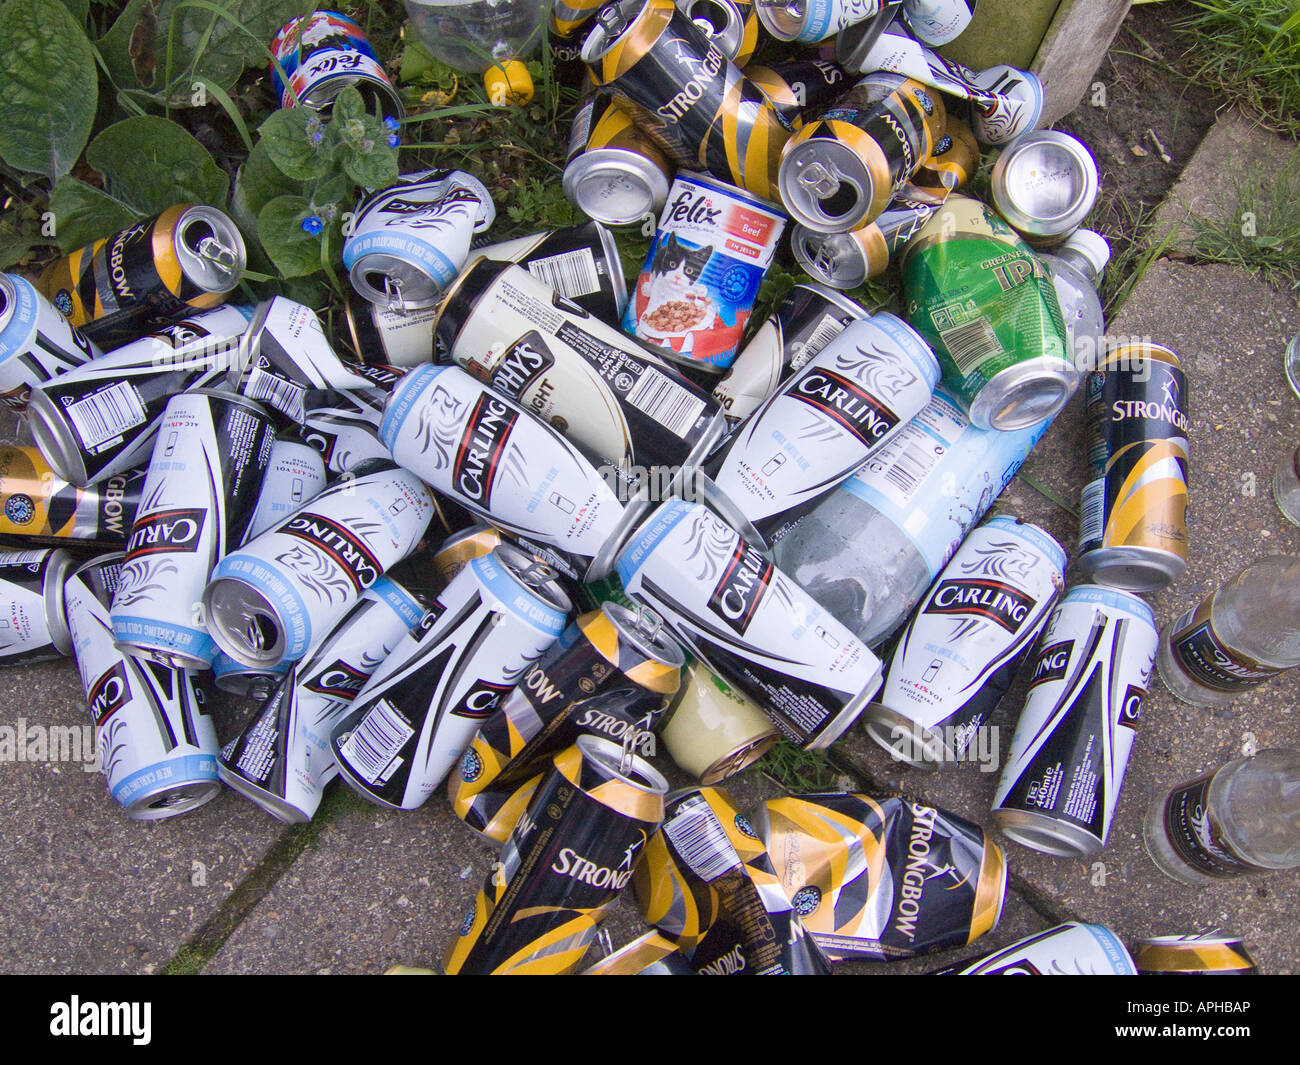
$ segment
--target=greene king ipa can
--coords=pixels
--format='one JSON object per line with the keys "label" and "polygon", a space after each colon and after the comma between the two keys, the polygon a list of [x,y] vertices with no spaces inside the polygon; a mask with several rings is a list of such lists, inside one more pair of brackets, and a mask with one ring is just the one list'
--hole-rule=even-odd
{"label": "greene king ipa can", "polygon": [[1155,592],[1171,584],[1186,571],[1188,547],[1187,527],[1189,435],[1185,376],[1174,351],[1151,343],[1129,343],[1111,350],[1085,383],[1089,479],[1082,492],[1080,526],[1080,567],[1092,581],[1140,593]]}

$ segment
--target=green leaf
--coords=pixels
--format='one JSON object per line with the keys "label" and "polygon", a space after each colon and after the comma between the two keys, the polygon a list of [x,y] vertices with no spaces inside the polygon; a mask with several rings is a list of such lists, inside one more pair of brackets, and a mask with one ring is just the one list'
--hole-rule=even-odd
{"label": "green leaf", "polygon": [[271,200],[279,196],[305,194],[304,182],[286,177],[272,162],[265,141],[259,140],[237,174],[232,206],[237,214],[242,216],[236,221],[251,223],[250,228],[255,226],[257,217],[264,206]]}
{"label": "green leaf", "polygon": [[443,66],[409,29],[405,38],[405,45],[400,65],[399,80],[403,83],[409,83],[418,79],[426,72],[440,73],[438,69]]}
{"label": "green leaf", "polygon": [[367,114],[364,101],[359,91],[353,86],[346,86],[336,97],[331,107],[331,121],[345,121],[352,119],[362,118]]}
{"label": "green leaf", "polygon": [[287,195],[274,198],[264,206],[258,217],[258,233],[261,244],[281,275],[286,278],[297,277],[313,273],[321,268],[321,236],[311,234],[302,229],[302,222],[314,213],[308,201],[302,196]]}
{"label": "green leaf", "polygon": [[199,203],[224,208],[228,197],[229,179],[204,147],[182,127],[162,117],[145,115],[129,118],[111,125],[96,136],[87,149],[86,161],[104,176],[106,188],[117,199],[132,206],[144,215],[157,213],[176,203]]}
{"label": "green leaf", "polygon": [[114,83],[120,87],[152,87],[156,80],[154,50],[156,25],[154,0],[131,0],[109,29],[96,43],[96,47]]}
{"label": "green leaf", "polygon": [[94,55],[83,29],[59,0],[8,0],[0,9],[0,144],[0,155],[9,165],[23,171],[45,175],[53,183],[73,167],[90,134],[98,100],[97,72]]}
{"label": "green leaf", "polygon": [[84,27],[87,21],[90,5],[90,0],[62,0],[62,2],[69,12],[79,25]]}
{"label": "green leaf", "polygon": [[368,189],[382,189],[395,183],[399,175],[396,149],[390,148],[386,142],[388,131],[380,125],[370,151],[345,151],[343,155],[343,170],[357,184]]}
{"label": "green leaf", "polygon": [[55,238],[63,253],[69,253],[110,235],[134,223],[141,215],[128,206],[102,191],[66,175],[55,185],[50,198],[50,207],[56,223]]}
{"label": "green leaf", "polygon": [[331,172],[336,148],[326,134],[326,127],[317,114],[309,109],[302,106],[275,110],[259,128],[260,144],[265,145],[269,159],[285,176],[298,180],[315,180]]}

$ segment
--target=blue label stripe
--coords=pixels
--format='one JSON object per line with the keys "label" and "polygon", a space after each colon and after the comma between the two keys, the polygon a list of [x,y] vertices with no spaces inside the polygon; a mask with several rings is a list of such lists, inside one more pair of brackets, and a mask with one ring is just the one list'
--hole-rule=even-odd
{"label": "blue label stripe", "polygon": [[1094,604],[1132,615],[1154,627],[1154,613],[1149,605],[1135,595],[1120,590],[1098,585],[1078,585],[1068,590],[1062,604],[1085,603]]}
{"label": "blue label stripe", "polygon": [[801,31],[796,39],[806,43],[818,43],[826,36],[833,12],[836,5],[836,0],[814,0],[809,6],[807,18]]}
{"label": "blue label stripe", "polygon": [[1082,926],[1090,934],[1105,953],[1111,964],[1113,975],[1133,975],[1136,971],[1130,955],[1111,930],[1101,925],[1086,924]]}
{"label": "blue label stripe", "polygon": [[0,332],[0,362],[27,353],[36,329],[37,313],[36,293],[34,287],[24,279],[15,275],[5,275],[14,286],[16,298],[14,307],[8,322]]}
{"label": "blue label stripe", "polygon": [[282,660],[295,660],[303,656],[311,643],[312,630],[311,617],[304,600],[297,590],[267,563],[253,555],[238,553],[222,560],[213,571],[209,583],[224,578],[235,578],[259,592],[275,610],[287,644]]}
{"label": "blue label stripe", "polygon": [[696,506],[679,499],[673,499],[661,507],[642,528],[640,534],[629,545],[617,561],[617,571],[625,589],[636,572],[662,539]]}
{"label": "blue label stripe", "polygon": [[432,244],[418,237],[398,231],[368,233],[349,241],[345,246],[342,259],[345,268],[350,270],[356,261],[366,255],[378,252],[391,255],[411,261],[421,266],[443,286],[451,282],[458,273],[458,269],[451,259]]}
{"label": "blue label stripe", "polygon": [[158,763],[134,773],[116,785],[112,790],[113,798],[124,806],[128,806],[140,795],[167,788],[218,780],[218,757],[214,754],[188,754]]}
{"label": "blue label stripe", "polygon": [[489,554],[472,560],[468,565],[491,594],[497,597],[504,607],[535,629],[553,637],[558,637],[564,630],[567,620],[567,613],[561,612],[519,583],[518,579],[501,566],[493,556]]}
{"label": "blue label stripe", "polygon": [[393,610],[408,628],[412,628],[418,623],[425,612],[425,608],[399,585],[386,577],[380,576],[368,591]]}
{"label": "blue label stripe", "polygon": [[400,434],[405,421],[414,407],[423,400],[426,387],[439,374],[448,367],[443,365],[424,364],[409,372],[398,382],[390,396],[380,428],[379,433],[382,442],[391,452],[396,439]]}
{"label": "blue label stripe", "polygon": [[1066,555],[1060,544],[1052,537],[1036,526],[1018,523],[1015,518],[1009,515],[996,515],[986,523],[986,527],[1002,529],[1010,535],[1015,536],[1035,547],[1050,559],[1059,569],[1065,569]]}
{"label": "blue label stripe", "polygon": [[117,642],[158,651],[182,653],[190,657],[211,663],[217,655],[217,647],[207,631],[179,625],[171,622],[129,615],[113,615],[112,622],[114,637]]}
{"label": "blue label stripe", "polygon": [[[212,665],[213,678],[220,678],[228,675],[246,672],[250,668],[236,661],[218,650]],[[287,659],[272,666],[263,668],[259,667],[257,672],[263,672],[281,676],[287,675],[293,663]]]}

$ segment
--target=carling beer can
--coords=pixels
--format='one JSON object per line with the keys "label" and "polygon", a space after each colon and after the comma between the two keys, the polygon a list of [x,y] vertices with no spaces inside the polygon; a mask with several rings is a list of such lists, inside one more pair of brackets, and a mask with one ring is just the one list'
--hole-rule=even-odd
{"label": "carling beer can", "polygon": [[739,67],[746,67],[758,43],[758,19],[753,0],[675,0],[676,6],[681,10],[714,41],[727,57]]}
{"label": "carling beer can", "polygon": [[668,783],[649,763],[608,740],[586,735],[556,757],[525,816],[520,819],[504,849],[499,867],[485,880],[444,956],[443,965],[447,974],[565,974],[575,971],[614,902],[627,886],[651,836],[662,822]]}
{"label": "carling beer can", "polygon": [[864,794],[815,794],[769,800],[760,811],[756,826],[791,903],[816,942],[831,958],[863,958],[891,961],[969,943],[997,926],[1003,908],[1008,874],[1003,852],[978,825],[944,811],[897,797],[874,798]]}
{"label": "carling beer can", "polygon": [[415,549],[432,519],[434,504],[429,490],[415,475],[386,461],[360,466],[354,476],[342,479],[266,532],[218,562],[203,593],[203,614],[214,642],[230,657],[255,668],[301,658],[317,638],[329,631],[383,572]]}
{"label": "carling beer can", "polygon": [[490,193],[476,177],[462,171],[436,170],[404,176],[397,185],[372,195],[358,207],[352,229],[343,246],[342,260],[354,288],[364,299],[393,311],[413,311],[433,306],[466,262],[473,234],[487,229],[495,219],[495,209]]}
{"label": "carling beer can", "polygon": [[217,772],[217,735],[195,672],[179,670],[124,654],[115,644],[109,610],[116,591],[123,555],[99,556],[76,570],[65,584],[67,619],[76,661],[97,736],[101,764],[110,793],[133,820],[156,820],[187,812],[214,798],[221,788]]}
{"label": "carling beer can", "polygon": [[538,777],[551,756],[586,734],[602,735],[647,757],[654,755],[654,734],[659,716],[679,686],[684,659],[680,649],[651,610],[634,611],[607,601],[598,609],[579,616],[542,658],[529,667],[498,709],[481,725],[448,781],[448,795],[454,811],[476,832],[502,843],[525,807]]}
{"label": "carling beer can", "polygon": [[371,676],[344,717],[334,725],[332,747],[342,777],[365,798],[388,808],[414,810],[423,804],[451,770],[483,722],[531,664],[543,656],[564,630],[571,604],[555,580],[556,572],[516,549],[502,545],[488,555],[472,560],[440,594],[414,630]]}
{"label": "carling beer can", "polygon": [[846,233],[820,233],[801,225],[793,226],[791,233],[791,248],[797,262],[811,278],[837,289],[851,289],[862,285],[868,278],[882,275],[898,253],[939,207],[928,200],[913,200],[899,197],[894,199],[874,221]]}
{"label": "carling beer can", "polygon": [[697,466],[722,436],[726,420],[706,392],[616,329],[557,297],[552,288],[520,267],[483,260],[465,272],[441,309],[437,328],[452,361],[568,438],[593,460],[613,466],[606,476],[626,497],[647,486],[651,478],[673,481],[681,470]]}
{"label": "carling beer can", "polygon": [[576,574],[591,580],[610,571],[617,546],[645,508],[640,505],[624,506],[596,467],[563,436],[519,406],[492,391],[458,367],[424,366],[411,369],[391,395],[380,434],[396,461],[469,510],[515,537],[541,541],[571,557]]}
{"label": "carling beer can", "polygon": [[1070,922],[1023,939],[1001,950],[932,972],[930,975],[1136,975],[1137,971],[1129,952],[1110,929],[1103,926]]}
{"label": "carling beer can", "polygon": [[1020,717],[993,804],[993,818],[1005,836],[1034,849],[1055,855],[1089,858],[1101,850],[1107,838],[1137,728],[1158,641],[1152,609],[1135,595],[1096,585],[1079,585],[1069,590],[1048,621],[1036,649],[1028,696]]}
{"label": "carling beer can", "polygon": [[870,650],[765,558],[758,549],[701,504],[675,499],[663,504],[633,535],[618,561],[618,574],[628,594],[662,615],[684,647],[727,681],[758,703],[791,741],[809,750],[829,746],[850,726],[880,685],[880,662]]}
{"label": "carling beer can", "polygon": [[139,501],[145,473],[143,469],[115,475],[94,486],[80,488],[57,476],[37,447],[0,445],[0,534],[30,544],[59,545],[111,549],[121,549],[125,545]]}
{"label": "carling beer can", "polygon": [[669,794],[662,828],[647,841],[645,856],[633,876],[634,890],[644,918],[688,957],[696,973],[704,975],[825,975],[831,963],[808,933],[799,913],[784,893],[772,859],[753,826],[723,788],[688,788]]}
{"label": "carling beer can", "polygon": [[436,554],[432,556],[430,563],[441,586],[445,587],[471,560],[487,554],[506,541],[499,531],[485,522],[477,522],[469,527],[452,534],[441,544]]}
{"label": "carling beer can", "polygon": [[349,474],[370,462],[391,460],[391,456],[368,417],[356,411],[325,408],[307,412],[302,434],[305,441],[320,452],[330,474]]}
{"label": "carling beer can", "polygon": [[1188,550],[1187,509],[1188,502],[1189,420],[1187,412],[1186,379],[1177,355],[1167,347],[1139,342],[1123,344],[1110,350],[1085,380],[1085,416],[1089,479],[1083,490],[1080,509],[1080,567],[1091,581],[1147,594],[1167,587],[1186,571]]}
{"label": "carling beer can", "polygon": [[326,487],[327,478],[324,459],[318,450],[304,441],[282,435],[275,438],[254,507],[241,543],[246,543],[265,532],[321,493]]}
{"label": "carling beer can", "polygon": [[607,91],[599,90],[588,95],[581,104],[573,122],[561,187],[570,203],[599,223],[618,226],[655,218],[666,200],[674,166],[639,124]]}
{"label": "carling beer can", "polygon": [[853,321],[867,317],[867,312],[859,304],[838,292],[813,283],[794,285],[773,313],[752,335],[713,392],[713,397],[722,407],[729,426],[733,428],[775,393],[783,380],[800,369]]}
{"label": "carling beer can", "polygon": [[617,0],[601,9],[583,47],[582,56],[599,84],[609,89],[621,106],[629,109],[677,166],[693,170],[702,169],[767,201],[777,199],[776,176],[781,149],[790,135],[780,116],[761,91],[705,32],[670,0]]}
{"label": "carling beer can", "polygon": [[706,372],[722,372],[734,361],[763,279],[774,257],[787,218],[781,207],[700,174],[678,173],[622,322],[623,330],[652,345],[669,359]]}
{"label": "carling beer can", "polygon": [[73,566],[72,557],[61,548],[23,551],[0,551],[0,666],[18,665],[55,659],[73,653],[65,616],[63,584]]}
{"label": "carling beer can", "polygon": [[702,784],[713,785],[738,773],[762,757],[780,739],[780,733],[773,722],[752,699],[738,691],[701,663],[693,661],[687,666],[676,702],[670,706],[660,733],[663,744],[673,761]]}
{"label": "carling beer can", "polygon": [[833,62],[819,58],[809,59],[793,59],[766,65],[751,64],[745,68],[745,75],[761,89],[784,123],[794,132],[802,125],[804,113],[821,110],[850,87],[851,82],[845,71]]}
{"label": "carling beer can", "polygon": [[106,350],[122,345],[159,326],[220,305],[241,280],[246,260],[246,248],[238,228],[225,214],[211,207],[178,204],[151,219],[136,224],[49,264],[39,277],[37,288],[71,323]]}
{"label": "carling beer can", "polygon": [[211,666],[214,686],[219,690],[244,698],[254,699],[260,703],[268,699],[289,672],[293,663],[285,661],[268,668],[256,668],[247,666],[218,651]]}
{"label": "carling beer can", "polygon": [[1260,970],[1241,938],[1217,935],[1211,932],[1186,935],[1161,936],[1142,940],[1135,952],[1135,962],[1138,975],[1256,975]]}
{"label": "carling beer can", "polygon": [[111,610],[114,636],[126,652],[180,669],[209,669],[217,652],[200,610],[200,599],[215,564],[242,543],[275,443],[275,425],[260,406],[235,395],[198,389],[172,398],[163,414]]}
{"label": "carling beer can", "polygon": [[226,377],[232,355],[249,324],[253,312],[240,306],[224,306],[159,330],[31,389],[27,414],[31,434],[49,465],[60,478],[78,486],[92,485],[147,463],[158,421],[171,397],[191,388],[219,388]]}
{"label": "carling beer can", "polygon": [[717,459],[714,478],[719,492],[764,540],[763,547],[774,543],[807,511],[859,467],[929,403],[939,379],[939,365],[929,347],[911,327],[890,313],[885,312],[851,322],[739,426]]}
{"label": "carling beer can", "polygon": [[304,106],[316,111],[327,110],[342,90],[350,86],[358,89],[370,112],[379,109],[385,116],[400,120],[406,115],[401,99],[360,26],[352,20],[333,11],[316,11],[292,20],[277,33],[270,46],[272,57],[270,67],[274,91],[281,107]]}
{"label": "carling beer can", "polygon": [[903,9],[907,24],[918,38],[928,44],[939,45],[947,43],[958,37],[971,22],[973,4],[963,0],[904,0]]}
{"label": "carling beer can", "polygon": [[1005,694],[1064,587],[1065,554],[1056,540],[1038,527],[1001,514],[970,533],[929,591],[897,644],[881,694],[864,712],[866,733],[898,759],[914,765],[960,762],[979,729]]}
{"label": "carling beer can", "polygon": [[756,0],[757,13],[765,29],[778,40],[814,44],[831,38],[850,26],[876,17],[891,6],[886,0],[808,0],[793,3],[788,0]]}
{"label": "carling beer can", "polygon": [[0,274],[0,403],[18,411],[25,409],[31,386],[48,380],[101,354],[100,350],[88,340],[27,280],[16,275]]}
{"label": "carling beer can", "polygon": [[283,822],[300,823],[311,819],[318,807],[325,787],[338,773],[330,743],[330,734],[368,679],[422,618],[425,609],[404,587],[381,576],[335,626],[265,699],[256,716],[221,750],[219,771],[222,781]]}
{"label": "carling beer can", "polygon": [[847,232],[875,220],[916,173],[940,139],[946,115],[939,93],[920,82],[895,73],[869,74],[800,129],[783,148],[779,169],[780,198],[793,220],[817,232]]}

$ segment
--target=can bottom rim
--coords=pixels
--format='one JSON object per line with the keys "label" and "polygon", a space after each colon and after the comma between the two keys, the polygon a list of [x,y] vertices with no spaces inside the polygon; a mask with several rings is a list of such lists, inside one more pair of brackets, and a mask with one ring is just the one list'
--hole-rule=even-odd
{"label": "can bottom rim", "polygon": [[233,770],[227,767],[223,761],[218,763],[218,772],[221,782],[255,804],[280,822],[287,824],[300,824],[309,822],[315,811],[314,809],[309,813],[290,804],[281,797],[252,783]]}
{"label": "can bottom rim", "polygon": [[1100,548],[1085,553],[1078,560],[1082,573],[1091,582],[1133,593],[1151,594],[1167,588],[1184,574],[1187,568],[1187,561],[1172,551],[1136,545],[1129,547]]}
{"label": "can bottom rim", "polygon": [[126,808],[127,816],[134,821],[148,821],[159,820],[186,813],[205,804],[217,796],[223,788],[219,780],[206,780],[175,785],[138,799]]}
{"label": "can bottom rim", "polygon": [[1006,837],[1029,848],[1058,857],[1090,858],[1102,851],[1103,843],[1090,833],[1045,814],[1021,810],[994,809],[993,818],[999,829]]}
{"label": "can bottom rim", "polygon": [[1040,357],[1016,364],[997,373],[981,390],[972,403],[969,412],[971,420],[977,427],[1010,431],[1029,427],[1057,414],[1073,395],[1078,383],[1078,372],[1067,360],[1048,357]]}

